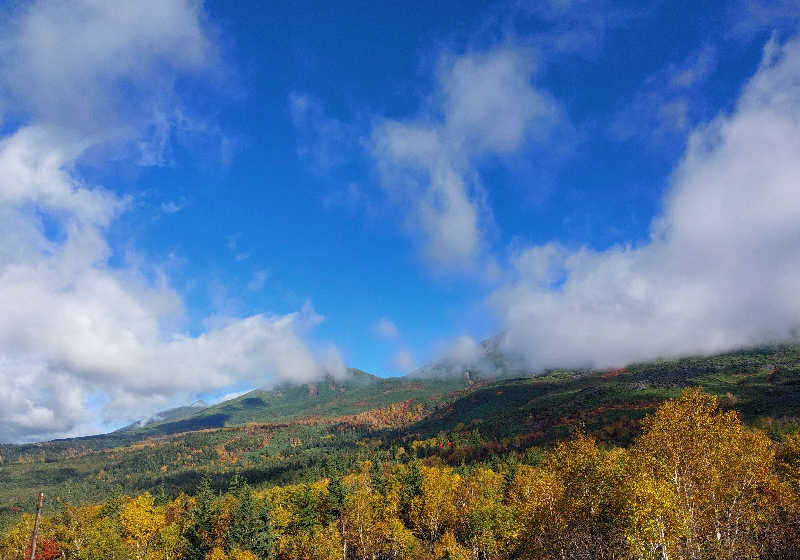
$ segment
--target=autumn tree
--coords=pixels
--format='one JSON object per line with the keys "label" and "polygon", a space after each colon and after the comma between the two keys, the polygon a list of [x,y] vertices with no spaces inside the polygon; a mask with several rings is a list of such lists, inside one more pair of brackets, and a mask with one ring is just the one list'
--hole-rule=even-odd
{"label": "autumn tree", "polygon": [[637,554],[656,558],[719,559],[750,558],[758,555],[760,536],[770,518],[777,481],[770,469],[775,453],[773,444],[763,432],[746,429],[734,411],[723,412],[717,411],[717,398],[698,389],[686,389],[680,398],[663,404],[654,414],[643,421],[643,432],[633,445],[631,477],[635,482],[629,512],[628,538]]}
{"label": "autumn tree", "polygon": [[456,474],[448,467],[426,467],[421,467],[422,479],[420,494],[411,500],[409,515],[414,529],[432,551],[434,542],[448,529],[453,527],[456,514],[456,507],[454,503],[455,492],[460,482],[460,476]]}
{"label": "autumn tree", "polygon": [[125,502],[120,512],[120,521],[124,540],[133,550],[136,560],[144,560],[156,536],[165,523],[165,516],[164,509],[155,505],[153,496],[146,492]]}
{"label": "autumn tree", "polygon": [[461,479],[454,496],[454,504],[456,508],[455,526],[461,541],[468,544],[474,559],[483,560],[506,557],[514,534],[513,509],[504,503],[506,481],[503,473],[479,467],[472,474]]}

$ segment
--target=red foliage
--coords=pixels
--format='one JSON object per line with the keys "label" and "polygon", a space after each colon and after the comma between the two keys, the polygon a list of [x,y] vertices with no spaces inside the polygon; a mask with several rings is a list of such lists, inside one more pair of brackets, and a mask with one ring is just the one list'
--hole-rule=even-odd
{"label": "red foliage", "polygon": [[628,372],[628,368],[620,368],[610,369],[600,375],[602,378],[607,379],[615,377]]}
{"label": "red foliage", "polygon": [[[57,541],[53,539],[44,539],[37,544],[35,560],[55,560],[61,556],[61,550]],[[30,558],[31,546],[30,544],[26,547],[25,558]]]}

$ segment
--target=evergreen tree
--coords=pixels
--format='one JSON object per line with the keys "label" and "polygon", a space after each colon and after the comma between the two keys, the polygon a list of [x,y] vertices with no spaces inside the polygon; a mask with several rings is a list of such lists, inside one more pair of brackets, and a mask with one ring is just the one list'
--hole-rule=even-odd
{"label": "evergreen tree", "polygon": [[204,560],[213,546],[213,523],[216,512],[216,502],[208,474],[202,478],[196,498],[196,502],[192,512],[192,518],[186,529],[186,560]]}
{"label": "evergreen tree", "polygon": [[338,519],[341,513],[342,506],[344,501],[345,493],[340,476],[336,476],[331,479],[328,488],[327,501],[325,509],[327,517],[325,520],[325,524],[327,524]]}
{"label": "evergreen tree", "polygon": [[423,475],[420,466],[419,460],[415,459],[408,464],[408,469],[401,472],[398,478],[402,488],[400,499],[400,511],[406,524],[410,525],[409,513],[412,500],[422,494]]}
{"label": "evergreen tree", "polygon": [[167,494],[164,482],[162,481],[160,484],[159,489],[157,493],[154,497],[155,504],[159,506],[163,506],[169,503],[170,499],[168,494]]}
{"label": "evergreen tree", "polygon": [[268,505],[266,502],[259,504],[254,497],[252,492],[246,481],[242,481],[237,474],[232,480],[230,492],[236,499],[236,505],[232,513],[231,525],[227,540],[228,550],[236,549],[252,551],[259,559],[267,559],[272,557],[273,537]]}
{"label": "evergreen tree", "polygon": [[295,501],[295,507],[298,514],[298,523],[297,529],[308,532],[313,528],[316,522],[316,501],[311,489],[311,485],[304,485],[296,496]]}

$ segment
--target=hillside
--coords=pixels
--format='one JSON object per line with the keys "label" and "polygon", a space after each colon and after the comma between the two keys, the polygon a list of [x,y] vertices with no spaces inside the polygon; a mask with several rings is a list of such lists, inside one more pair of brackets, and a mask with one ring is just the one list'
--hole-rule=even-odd
{"label": "hillside", "polygon": [[135,424],[121,431],[127,436],[141,437],[169,434],[194,430],[242,425],[248,423],[283,423],[301,418],[334,417],[355,414],[409,400],[441,399],[445,394],[467,388],[470,384],[462,377],[452,376],[424,379],[408,377],[394,378],[381,378],[351,367],[343,379],[337,379],[329,375],[317,382],[304,384],[282,384],[270,390],[257,389],[240,396],[200,410],[185,409],[185,413],[141,426]]}
{"label": "hillside", "polygon": [[122,492],[193,492],[202,474],[209,473],[218,487],[225,487],[234,471],[256,486],[302,481],[349,472],[366,458],[376,463],[390,463],[407,454],[456,466],[485,461],[521,460],[534,463],[544,448],[581,430],[606,443],[627,445],[638,432],[640,420],[666,399],[678,396],[684,387],[698,385],[719,396],[722,407],[737,410],[747,423],[763,428],[774,438],[800,429],[800,346],[774,346],[718,355],[651,362],[608,371],[550,371],[535,375],[517,371],[491,378],[476,372],[446,377],[427,376],[383,379],[352,369],[345,380],[326,379],[314,384],[277,387],[269,391],[260,390],[205,408],[176,411],[171,417],[109,434],[24,445],[0,445],[0,510],[8,519],[31,506],[30,496],[43,489],[49,497],[47,508],[56,509],[65,502],[83,502]]}

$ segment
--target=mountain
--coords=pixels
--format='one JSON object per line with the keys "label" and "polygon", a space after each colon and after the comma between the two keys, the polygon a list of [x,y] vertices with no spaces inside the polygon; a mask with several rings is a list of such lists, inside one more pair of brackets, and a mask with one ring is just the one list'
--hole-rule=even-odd
{"label": "mountain", "polygon": [[201,400],[198,400],[186,406],[181,406],[160,411],[147,418],[145,418],[126,427],[122,430],[131,430],[137,427],[142,427],[150,424],[168,421],[175,421],[190,416],[208,408],[208,404]]}
{"label": "mountain", "polygon": [[516,367],[516,358],[504,355],[499,338],[482,343],[477,366],[465,367],[456,360],[442,360],[403,378],[380,378],[352,368],[345,376],[299,385],[282,384],[267,390],[256,390],[210,407],[200,403],[163,412],[150,420],[109,434],[22,445],[0,445],[0,514],[30,507],[30,496],[41,490],[54,497],[48,504],[90,501],[118,492],[193,492],[203,472],[213,476],[217,487],[223,488],[235,471],[256,486],[315,479],[353,471],[365,459],[385,466],[412,456],[456,466],[503,460],[511,456],[533,463],[545,448],[581,430],[608,444],[627,445],[638,432],[642,418],[667,399],[678,396],[685,387],[698,386],[718,396],[723,409],[736,410],[745,422],[764,429],[774,438],[800,429],[800,345],[759,347],[716,355],[653,361],[610,370],[554,370],[535,373]]}
{"label": "mountain", "polygon": [[126,434],[140,437],[169,434],[194,430],[240,425],[248,423],[286,422],[299,418],[336,417],[361,413],[367,410],[384,407],[403,401],[428,399],[468,388],[471,383],[464,378],[448,377],[421,379],[409,377],[381,378],[357,369],[349,368],[343,377],[338,378],[328,375],[319,381],[302,384],[284,383],[269,390],[257,389],[235,398],[197,410],[190,410],[188,406],[172,410],[177,411],[156,421],[133,424],[120,431]]}

